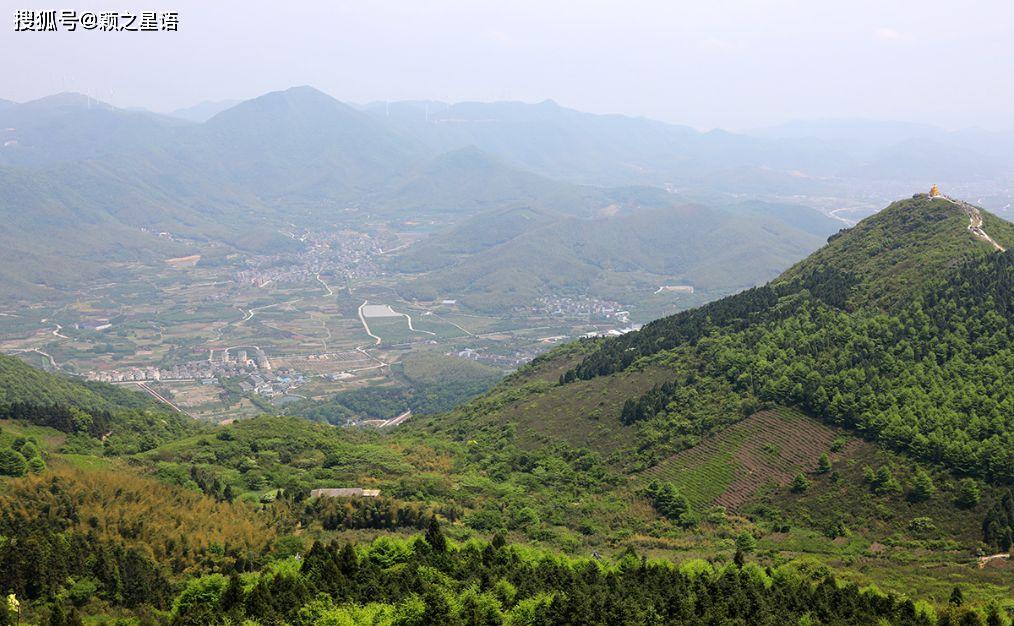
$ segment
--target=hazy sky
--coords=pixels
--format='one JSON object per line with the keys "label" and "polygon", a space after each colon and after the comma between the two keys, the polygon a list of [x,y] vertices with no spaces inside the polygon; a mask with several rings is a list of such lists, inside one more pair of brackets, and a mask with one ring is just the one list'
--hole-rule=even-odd
{"label": "hazy sky", "polygon": [[15,33],[13,27],[14,9],[141,10],[138,2],[122,0],[23,0],[5,3],[4,28],[0,30],[0,97],[21,101],[61,91],[81,91],[120,106],[139,106],[165,111],[207,100],[247,98],[294,85],[310,84],[339,99],[354,102],[405,99],[541,101],[550,97],[563,105],[589,111],[634,114],[700,127],[747,128],[798,118],[861,117],[929,122],[951,127],[1014,128],[1014,3],[1008,0],[918,1],[863,0],[677,1],[568,2],[515,0],[488,3],[480,0],[164,0],[139,3],[157,10],[178,10],[182,24],[178,33]]}

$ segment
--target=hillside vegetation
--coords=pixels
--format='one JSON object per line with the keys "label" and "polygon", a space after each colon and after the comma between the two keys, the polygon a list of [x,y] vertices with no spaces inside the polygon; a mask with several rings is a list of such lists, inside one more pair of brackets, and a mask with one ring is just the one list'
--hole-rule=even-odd
{"label": "hillside vegetation", "polygon": [[[729,414],[695,410],[695,404],[739,403],[745,408],[767,403],[795,406],[922,459],[999,482],[1009,482],[1014,478],[1012,344],[1014,254],[993,252],[966,232],[967,219],[957,207],[943,200],[916,199],[894,205],[846,233],[772,283],[646,326],[643,331],[605,342],[560,379],[564,382],[604,375],[656,361],[673,369],[673,379],[624,405],[623,423],[650,422],[652,426],[642,448],[657,452],[671,442],[710,431],[730,419]],[[1003,222],[995,231],[1000,241],[1014,241],[1014,228]]]}
{"label": "hillside vegetation", "polygon": [[68,446],[86,452],[102,451],[106,454],[125,454],[153,448],[160,444],[199,430],[199,426],[187,416],[167,409],[143,394],[106,384],[80,381],[35,369],[15,357],[0,355],[0,419],[12,419],[53,428],[71,436]]}
{"label": "hillside vegetation", "polygon": [[520,208],[480,215],[447,234],[412,247],[394,265],[405,271],[429,271],[401,289],[408,298],[433,299],[452,294],[473,308],[491,310],[528,304],[540,297],[583,294],[638,303],[664,284],[690,284],[710,292],[729,293],[774,277],[780,269],[818,246],[820,239],[785,222],[730,214],[699,206],[646,208],[600,219],[583,219]]}
{"label": "hillside vegetation", "polygon": [[[614,339],[587,340],[560,346],[449,413],[416,416],[389,432],[341,428],[292,416],[266,416],[191,431],[122,392],[28,372],[9,362],[10,407],[28,407],[0,426],[0,447],[23,458],[22,478],[0,478],[0,580],[26,601],[32,620],[50,622],[81,613],[178,624],[279,623],[491,624],[653,623],[1010,624],[1011,567],[1003,553],[1014,540],[1011,347],[1014,258],[973,237],[960,207],[916,197],[834,237],[827,248],[774,281]],[[117,448],[76,430],[74,417],[104,415],[163,419],[159,439]],[[444,375],[427,360],[407,360],[395,375],[434,384]],[[326,487],[379,488],[377,498],[313,498],[310,490]],[[349,395],[325,405],[317,419],[350,403],[383,403],[383,397]],[[1004,245],[1012,244],[1009,228],[986,215],[985,229]],[[924,249],[923,237],[940,243]]]}

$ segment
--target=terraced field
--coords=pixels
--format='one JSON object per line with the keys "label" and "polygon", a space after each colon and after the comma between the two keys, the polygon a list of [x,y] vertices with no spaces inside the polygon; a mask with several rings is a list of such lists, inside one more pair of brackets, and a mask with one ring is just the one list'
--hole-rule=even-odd
{"label": "terraced field", "polygon": [[696,507],[715,505],[735,509],[747,502],[760,488],[768,484],[787,485],[797,473],[813,471],[821,454],[828,451],[832,459],[846,455],[852,447],[861,443],[852,438],[838,454],[831,454],[829,449],[833,441],[844,434],[796,411],[785,408],[759,412],[724,430],[695,447],[672,456],[641,474],[644,484],[653,479],[669,481],[678,486]]}

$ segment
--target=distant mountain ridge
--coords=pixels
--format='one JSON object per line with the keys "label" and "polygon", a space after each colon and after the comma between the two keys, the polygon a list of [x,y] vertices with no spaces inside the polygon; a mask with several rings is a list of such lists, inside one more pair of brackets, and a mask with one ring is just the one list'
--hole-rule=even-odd
{"label": "distant mountain ridge", "polygon": [[[0,234],[0,285],[7,294],[49,295],[110,270],[108,261],[152,262],[193,251],[213,240],[242,251],[290,249],[294,242],[278,233],[277,224],[306,223],[309,217],[350,206],[389,217],[400,212],[431,212],[456,221],[494,210],[525,205],[576,216],[593,216],[626,188],[633,207],[652,195],[649,205],[674,205],[697,199],[704,205],[783,204],[794,197],[847,195],[864,181],[886,188],[913,177],[923,183],[943,172],[979,181],[1014,170],[1007,157],[1008,135],[970,131],[926,139],[911,139],[858,156],[822,141],[760,137],[717,131],[702,133],[690,128],[619,115],[591,115],[551,103],[378,103],[354,108],[308,86],[269,93],[223,109],[201,123],[140,111],[124,111],[79,94],[62,94],[0,108],[0,193],[12,227]],[[784,222],[789,213],[765,215],[751,211],[761,221]],[[813,215],[800,217],[813,235],[822,228]],[[666,204],[661,186],[681,194]],[[159,231],[174,235],[174,242],[155,240]]]}
{"label": "distant mountain ridge", "polygon": [[391,261],[401,271],[429,271],[403,288],[406,297],[425,299],[455,296],[470,306],[492,310],[524,305],[541,297],[589,294],[634,304],[647,298],[663,284],[689,284],[710,293],[730,293],[774,277],[782,267],[820,245],[823,237],[796,229],[790,223],[768,218],[743,216],[695,205],[671,206],[660,205],[589,219],[576,216],[563,216],[521,207],[479,215],[448,233],[413,246]]}
{"label": "distant mountain ridge", "polygon": [[[0,151],[0,195],[8,199],[9,227],[0,237],[1,282],[6,292],[41,296],[110,272],[108,261],[157,262],[167,257],[185,255],[212,240],[240,250],[283,250],[294,245],[271,224],[306,222],[311,212],[352,206],[387,216],[434,213],[458,219],[520,203],[563,214],[590,216],[609,206],[665,206],[676,202],[663,191],[640,186],[617,190],[556,180],[510,163],[511,158],[476,145],[467,135],[448,141],[389,122],[375,114],[342,103],[310,87],[298,87],[238,103],[200,124],[147,112],[120,110],[79,94],[62,94],[0,109],[0,127],[7,129]],[[601,118],[572,112],[550,103],[538,106],[504,105],[519,133],[536,110],[536,135],[552,136],[554,124],[565,123],[553,150],[568,152]],[[664,125],[614,116],[606,119],[607,149],[631,133],[647,141]],[[499,140],[518,148],[535,139],[530,131],[511,142],[498,133]],[[483,105],[463,105],[463,114],[482,115]],[[524,148],[531,155],[544,153],[543,141]],[[695,135],[695,131],[675,129],[675,135]],[[156,237],[160,231],[172,234],[173,241]]]}
{"label": "distant mountain ridge", "polygon": [[191,106],[179,108],[167,113],[167,115],[193,122],[200,123],[205,122],[217,114],[239,104],[241,100],[222,100],[214,101],[206,100]]}

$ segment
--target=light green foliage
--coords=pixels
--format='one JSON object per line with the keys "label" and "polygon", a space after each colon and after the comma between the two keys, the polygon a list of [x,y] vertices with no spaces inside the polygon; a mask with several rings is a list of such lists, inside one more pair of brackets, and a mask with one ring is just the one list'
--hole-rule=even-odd
{"label": "light green foliage", "polygon": [[911,498],[916,501],[924,501],[930,499],[936,492],[936,488],[929,474],[923,468],[919,468],[916,473],[910,495]]}
{"label": "light green foliage", "polygon": [[219,573],[190,580],[173,604],[173,623],[182,626],[205,626],[209,624],[219,623],[217,616],[219,599],[226,586],[228,579]]}
{"label": "light green foliage", "polygon": [[757,545],[757,541],[751,533],[745,531],[736,536],[735,544],[737,549],[745,553],[749,553],[755,550]]}

